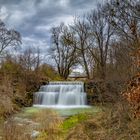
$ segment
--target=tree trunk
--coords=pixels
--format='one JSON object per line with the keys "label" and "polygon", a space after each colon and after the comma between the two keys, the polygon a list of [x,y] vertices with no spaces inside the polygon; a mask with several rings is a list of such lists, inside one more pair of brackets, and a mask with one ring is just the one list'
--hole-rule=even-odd
{"label": "tree trunk", "polygon": [[90,76],[88,67],[84,53],[86,52],[82,52],[83,59],[84,63],[85,70],[87,75],[87,78],[90,79]]}

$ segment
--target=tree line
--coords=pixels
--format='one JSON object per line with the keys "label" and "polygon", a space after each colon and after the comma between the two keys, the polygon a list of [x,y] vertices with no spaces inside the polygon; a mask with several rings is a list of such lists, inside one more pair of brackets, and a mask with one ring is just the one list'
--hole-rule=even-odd
{"label": "tree line", "polygon": [[[51,28],[51,45],[48,51],[56,67],[60,77],[67,79],[72,70],[76,67],[81,66],[84,70],[88,79],[117,80],[125,80],[131,77],[135,73],[140,69],[135,65],[134,61],[139,58],[134,57],[133,54],[139,48],[140,20],[140,1],[128,0],[110,0],[103,4],[98,4],[96,9],[90,11],[86,13],[81,17],[74,17],[72,25],[66,25],[62,22],[59,26]],[[25,69],[29,71],[35,70],[37,71],[42,63],[41,53],[39,48],[30,48],[15,56],[16,61]],[[7,56],[6,51],[5,51],[9,46],[14,48],[20,45],[22,40],[19,32],[12,30],[7,29],[4,23],[0,20],[0,54],[2,58],[5,53],[8,60],[9,54]]]}
{"label": "tree line", "polygon": [[103,4],[98,4],[96,9],[90,11],[79,18],[75,17],[72,25],[66,25],[62,22],[59,26],[51,28],[51,44],[50,53],[51,57],[56,65],[59,75],[65,79],[67,79],[72,69],[76,66],[82,66],[86,74],[88,79],[92,79],[95,78],[105,80],[110,79],[110,80],[114,79],[119,80],[125,80],[129,78],[138,70],[134,64],[134,59],[131,54],[139,48],[140,22],[140,1],[130,0],[111,0]]}

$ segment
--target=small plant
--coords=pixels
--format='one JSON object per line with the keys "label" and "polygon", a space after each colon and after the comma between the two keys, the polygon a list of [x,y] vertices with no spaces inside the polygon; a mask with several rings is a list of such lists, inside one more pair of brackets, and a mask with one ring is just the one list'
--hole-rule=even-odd
{"label": "small plant", "polygon": [[66,132],[77,124],[87,119],[87,115],[85,114],[80,114],[73,116],[65,120],[64,121],[62,124],[62,126],[61,126],[64,132],[66,131]]}

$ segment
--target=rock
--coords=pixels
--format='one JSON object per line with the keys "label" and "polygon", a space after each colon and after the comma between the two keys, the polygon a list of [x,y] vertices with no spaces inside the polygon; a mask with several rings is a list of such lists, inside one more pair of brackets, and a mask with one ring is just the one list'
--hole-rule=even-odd
{"label": "rock", "polygon": [[6,125],[8,122],[9,121],[5,121],[4,124]]}
{"label": "rock", "polygon": [[31,135],[32,138],[37,138],[39,136],[40,132],[35,130],[34,129]]}
{"label": "rock", "polygon": [[19,123],[16,125],[20,126],[24,126],[24,124]]}

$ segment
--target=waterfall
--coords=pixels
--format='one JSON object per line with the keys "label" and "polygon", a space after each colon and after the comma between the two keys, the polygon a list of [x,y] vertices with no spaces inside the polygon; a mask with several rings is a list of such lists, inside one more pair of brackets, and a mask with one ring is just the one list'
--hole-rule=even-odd
{"label": "waterfall", "polygon": [[36,92],[34,95],[34,106],[43,107],[52,107],[59,108],[78,107],[86,107],[87,100],[86,93],[84,91],[84,83],[82,82],[50,82],[48,83],[50,84],[41,86],[39,92]]}

